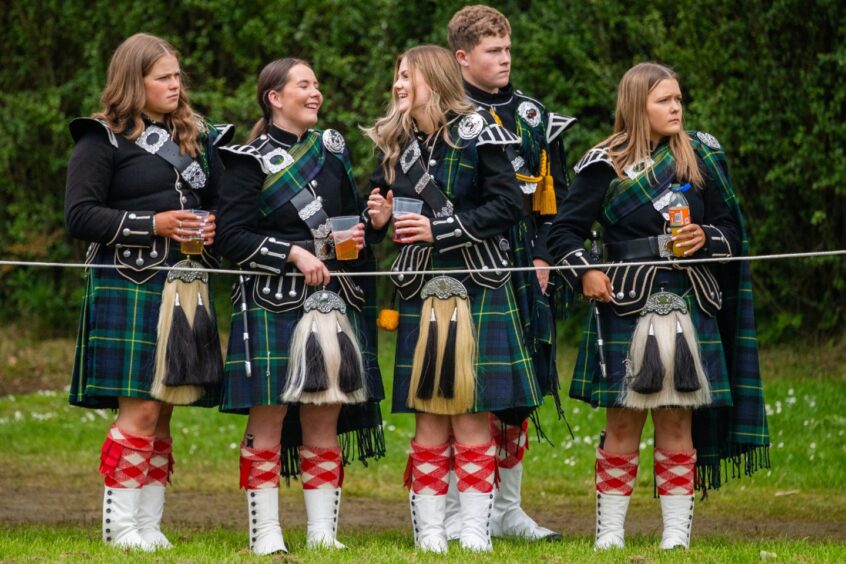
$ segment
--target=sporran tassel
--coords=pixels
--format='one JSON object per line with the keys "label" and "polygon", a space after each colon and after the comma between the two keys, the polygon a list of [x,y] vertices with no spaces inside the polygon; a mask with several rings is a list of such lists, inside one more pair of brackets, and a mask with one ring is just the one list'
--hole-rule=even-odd
{"label": "sporran tassel", "polygon": [[342,328],[339,323],[337,335],[340,353],[339,384],[341,391],[348,394],[356,391],[362,388],[363,384],[363,369],[361,356],[358,349],[352,341],[350,337]]}
{"label": "sporran tassel", "polygon": [[437,320],[432,306],[427,330],[425,332],[421,327],[421,335],[426,334],[426,339],[424,343],[418,342],[418,348],[423,348],[423,364],[419,378],[419,382],[416,388],[416,397],[420,399],[429,400],[433,397],[435,381],[437,361],[438,327]]}
{"label": "sporran tassel", "polygon": [[677,319],[676,324],[676,345],[674,369],[674,379],[675,389],[680,392],[694,392],[700,389],[701,385],[697,376],[695,361],[692,353],[688,345],[681,323]]}
{"label": "sporran tassel", "polygon": [[196,385],[205,385],[217,383],[222,378],[223,368],[221,349],[217,328],[211,317],[207,306],[203,299],[202,293],[198,293],[197,298],[198,302],[193,324],[193,335],[195,342],[195,349],[197,353],[197,368],[186,378],[185,383]]}
{"label": "sporran tassel", "polygon": [[307,340],[305,348],[305,366],[309,367],[304,381],[303,392],[312,393],[325,391],[329,387],[325,361],[319,339],[317,329],[316,322],[313,319],[310,334]]}
{"label": "sporran tassel", "polygon": [[457,309],[454,309],[449,325],[443,358],[441,365],[439,384],[439,394],[446,399],[453,399],[455,392],[455,367],[456,351],[457,329]]}
{"label": "sporran tassel", "polygon": [[665,370],[661,360],[660,352],[654,330],[654,325],[650,323],[643,356],[642,364],[631,385],[631,389],[642,394],[652,394],[660,391],[662,387],[665,374]]}
{"label": "sporran tassel", "polygon": [[190,324],[180,303],[178,293],[175,298],[170,330],[167,340],[167,367],[164,385],[171,386],[179,386],[189,384],[190,376],[196,369],[197,362]]}

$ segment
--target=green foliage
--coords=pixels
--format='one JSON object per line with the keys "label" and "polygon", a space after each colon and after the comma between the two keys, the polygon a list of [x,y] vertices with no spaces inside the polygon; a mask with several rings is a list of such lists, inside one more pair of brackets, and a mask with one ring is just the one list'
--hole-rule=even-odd
{"label": "green foliage", "polygon": [[[846,241],[846,114],[846,87],[841,80],[846,62],[846,14],[836,1],[752,0],[741,7],[727,0],[709,2],[514,0],[494,3],[510,17],[513,28],[514,83],[528,94],[540,97],[552,109],[579,117],[579,124],[567,135],[571,161],[608,134],[612,125],[616,84],[623,72],[636,61],[657,60],[673,66],[680,74],[687,105],[687,126],[714,133],[726,148],[736,188],[744,205],[755,254],[835,249]],[[363,189],[373,162],[371,146],[356,129],[380,115],[388,99],[395,56],[409,46],[423,42],[446,43],[446,21],[463,2],[373,0],[360,3],[323,0],[246,3],[229,0],[194,0],[178,3],[133,2],[17,0],[0,13],[4,59],[0,79],[0,258],[79,261],[85,247],[62,234],[64,170],[72,143],[65,125],[74,117],[96,111],[110,53],[126,37],[140,30],[162,35],[176,45],[191,78],[191,102],[214,121],[236,122],[243,138],[258,115],[254,99],[255,79],[263,64],[277,57],[296,56],[312,60],[326,97],[320,126],[338,128],[346,135]],[[767,337],[780,338],[807,332],[829,335],[846,327],[845,263],[840,257],[810,261],[758,263],[755,268],[756,298]],[[74,325],[78,272],[41,270],[0,271],[0,319],[32,312],[44,327],[65,331]]]}

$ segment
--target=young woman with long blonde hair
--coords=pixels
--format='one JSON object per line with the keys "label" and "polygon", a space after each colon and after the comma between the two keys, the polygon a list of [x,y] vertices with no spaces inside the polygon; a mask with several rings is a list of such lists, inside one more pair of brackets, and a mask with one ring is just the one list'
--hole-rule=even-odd
{"label": "young woman with long blonde hair", "polygon": [[[69,403],[94,409],[118,408],[118,417],[108,433],[102,451],[100,471],[104,476],[103,541],[117,547],[150,550],[171,546],[160,530],[165,491],[173,465],[172,442],[169,427],[173,406],[161,400],[156,380],[158,342],[160,316],[168,273],[152,267],[173,265],[180,260],[180,245],[201,232],[205,245],[199,258],[208,266],[215,266],[217,261],[207,250],[215,238],[215,219],[212,213],[204,224],[189,210],[214,208],[222,169],[215,145],[224,142],[232,126],[220,128],[208,124],[190,108],[177,53],[167,41],[147,34],[136,34],[122,42],[112,57],[102,98],[103,110],[90,118],[76,118],[69,126],[76,143],[68,167],[65,209],[66,224],[70,235],[89,242],[88,263],[119,267],[88,270]],[[189,394],[196,405],[217,406],[217,385],[193,387]],[[207,352],[220,368],[220,354],[213,314],[206,318],[205,326],[214,336]],[[221,374],[193,375],[214,380]],[[179,346],[189,351],[189,343],[179,342]]]}
{"label": "young woman with long blonde hair", "polygon": [[[491,551],[489,520],[494,497],[495,451],[487,423],[490,410],[537,406],[542,402],[516,310],[514,293],[508,274],[497,269],[511,264],[504,232],[521,218],[521,196],[509,155],[520,139],[496,124],[489,112],[476,113],[465,97],[460,71],[451,53],[439,46],[426,45],[411,48],[397,59],[391,100],[386,114],[365,131],[379,150],[380,162],[370,181],[373,188],[367,205],[374,228],[385,228],[393,213],[394,238],[399,251],[392,278],[401,299],[394,378],[393,412],[415,412],[417,422],[406,475],[416,545],[423,551],[446,552],[445,505],[450,467],[455,465],[462,514],[461,546],[476,551]],[[475,273],[437,276],[413,274],[422,270],[457,270],[471,268]],[[450,445],[450,428],[456,441]],[[403,207],[417,205],[416,212]]]}
{"label": "young woman with long blonde hair", "polygon": [[[729,257],[748,252],[742,215],[730,182],[725,157],[718,141],[708,133],[683,130],[682,95],[677,75],[666,66],[645,62],[628,70],[619,84],[614,133],[587,153],[576,166],[577,175],[550,232],[548,245],[560,265],[575,267],[560,271],[572,288],[593,300],[570,387],[570,396],[606,409],[606,427],[596,453],[596,549],[623,547],[624,522],[637,473],[641,433],[649,411],[655,428],[654,473],[664,521],[661,548],[689,547],[695,488],[719,488],[722,460],[744,460],[748,473],[768,464],[768,436],[757,360],[748,263],[686,263],[684,258]],[[603,227],[604,254],[584,251],[594,221]],[[605,260],[616,265],[604,272],[589,265]],[[627,266],[632,261],[667,261],[655,266]],[[598,238],[591,247],[599,251]]]}

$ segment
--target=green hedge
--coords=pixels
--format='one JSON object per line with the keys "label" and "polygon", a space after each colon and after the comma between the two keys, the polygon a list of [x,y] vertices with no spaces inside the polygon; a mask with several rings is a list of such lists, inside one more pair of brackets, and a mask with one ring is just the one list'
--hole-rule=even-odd
{"label": "green hedge", "polygon": [[[846,242],[846,160],[844,156],[846,84],[842,81],[846,64],[846,17],[838,2],[764,1],[734,2],[565,1],[495,2],[511,19],[513,27],[514,82],[526,93],[540,97],[552,108],[580,118],[567,137],[572,159],[610,132],[617,79],[632,63],[654,59],[673,66],[682,76],[688,126],[713,133],[727,149],[736,188],[744,204],[755,254],[835,249]],[[258,114],[253,95],[257,73],[265,62],[284,55],[312,60],[326,96],[321,125],[344,131],[362,181],[374,165],[371,149],[355,126],[369,123],[385,109],[395,55],[408,46],[422,42],[445,43],[446,22],[461,2],[403,2],[377,0],[359,3],[325,0],[247,3],[233,0],[192,0],[184,2],[14,1],[2,13],[0,102],[0,259],[80,261],[84,245],[65,236],[62,224],[65,166],[72,142],[65,126],[71,118],[96,111],[109,56],[122,39],[139,30],[164,36],[177,46],[190,77],[192,103],[213,120],[236,122],[243,137]],[[755,264],[755,288],[763,336],[769,340],[805,333],[828,336],[846,327],[846,297],[843,258]],[[67,332],[75,322],[80,285],[79,270],[0,269],[0,319],[11,320],[32,314],[42,329]]]}

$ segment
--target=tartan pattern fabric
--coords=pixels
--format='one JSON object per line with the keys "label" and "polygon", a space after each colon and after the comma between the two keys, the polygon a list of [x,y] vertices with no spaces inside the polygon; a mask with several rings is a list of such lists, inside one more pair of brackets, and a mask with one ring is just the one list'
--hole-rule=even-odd
{"label": "tartan pattern fabric", "polygon": [[[243,331],[243,316],[240,309],[240,302],[233,306],[231,317],[231,329],[224,369],[221,411],[247,414],[250,407],[264,405],[282,405],[280,396],[287,380],[289,345],[296,325],[304,310],[300,309],[277,313],[270,312],[248,301],[249,307],[247,312],[252,373],[250,377],[246,376]],[[372,307],[365,309],[363,314],[348,306],[347,314],[362,350],[369,400],[377,401],[383,398],[384,394],[378,362],[374,312]],[[253,278],[245,286],[248,296],[252,295]]]}
{"label": "tartan pattern fabric", "polygon": [[404,478],[404,482],[407,488],[415,494],[432,495],[446,495],[449,487],[449,475],[451,460],[452,448],[449,442],[442,445],[430,446],[429,447],[421,445],[412,439],[410,443],[409,455]]}
{"label": "tartan pattern fabric", "polygon": [[639,459],[638,451],[628,454],[615,454],[607,452],[601,448],[597,448],[596,455],[596,469],[595,473],[596,485],[596,491],[600,493],[623,496],[632,496],[633,489],[637,474]]}
{"label": "tartan pattern fabric", "polygon": [[451,201],[465,194],[474,186],[478,159],[474,140],[467,141],[461,139],[457,134],[457,130],[454,130],[451,138],[456,147],[448,146],[443,157],[433,171],[433,175],[439,188]]}
{"label": "tartan pattern fabric", "polygon": [[675,169],[675,161],[668,142],[663,141],[651,156],[654,163],[647,172],[638,176],[634,179],[626,178],[615,178],[610,184],[604,198],[601,213],[602,222],[607,225],[613,225],[628,214],[645,204],[652,201],[668,188],[674,177]]}
{"label": "tartan pattern fabric", "polygon": [[[479,286],[467,277],[461,280],[468,292],[470,307],[476,331],[477,349],[476,372],[476,395],[472,412],[498,411],[516,407],[534,407],[540,405],[543,399],[535,377],[531,358],[523,343],[523,332],[512,287],[510,282],[495,290]],[[408,300],[400,300],[400,317],[397,335],[392,408],[395,413],[414,412],[407,404],[413,357],[419,331],[419,322],[422,303],[418,296]],[[432,256],[431,265],[432,269],[466,268],[459,252],[450,252]]]}
{"label": "tartan pattern fabric", "polygon": [[121,430],[116,425],[112,425],[102,446],[99,471],[104,477],[104,482],[107,487],[134,489],[141,488],[145,483],[153,450],[154,436],[135,435]]}
{"label": "tartan pattern fabric", "polygon": [[509,469],[513,468],[522,462],[525,452],[528,447],[528,419],[524,420],[521,425],[509,425],[502,422],[492,414],[489,417],[489,425],[492,438],[497,446],[496,456],[498,467]]}
{"label": "tartan pattern fabric", "polygon": [[299,447],[301,478],[303,489],[337,489],[343,486],[343,469],[342,456],[340,447],[327,448],[303,445]]}
{"label": "tartan pattern fabric", "polygon": [[326,157],[326,152],[321,142],[321,133],[317,130],[310,130],[301,141],[292,146],[288,151],[294,161],[291,165],[276,173],[269,174],[266,178],[262,187],[259,205],[260,214],[265,217],[288,202],[294,196],[307,186],[309,181],[315,177],[323,167]]}
{"label": "tartan pattern fabric", "polygon": [[[620,398],[624,390],[625,368],[624,362],[628,355],[632,335],[639,316],[635,315],[623,317],[614,314],[610,306],[600,302],[599,308],[605,345],[604,349],[607,368],[607,378],[603,378],[598,362],[596,348],[596,323],[593,314],[588,315],[579,350],[570,387],[570,397],[588,402],[595,407],[621,407]],[[732,405],[732,390],[729,384],[728,373],[716,318],[709,317],[700,310],[692,292],[688,292],[690,285],[686,272],[676,270],[658,270],[651,291],[657,291],[662,287],[667,291],[684,297],[693,325],[696,329],[702,361],[711,389],[712,407],[728,407]]]}
{"label": "tartan pattern fabric", "polygon": [[153,451],[150,460],[150,466],[145,485],[158,485],[165,486],[170,482],[170,478],[175,464],[172,453],[172,437],[162,438],[156,437],[153,443]]}
{"label": "tartan pattern fabric", "polygon": [[496,452],[497,448],[495,440],[485,445],[467,446],[454,442],[454,464],[458,490],[463,492],[489,493],[493,491],[496,480],[497,468]]}
{"label": "tartan pattern fabric", "polygon": [[696,459],[696,450],[684,451],[670,451],[654,448],[654,471],[657,491],[660,496],[689,496],[693,494],[694,486],[694,478]]}
{"label": "tartan pattern fabric", "polygon": [[[723,292],[723,306],[718,318],[720,331],[724,345],[734,405],[731,410],[698,410],[694,412],[692,432],[697,454],[698,477],[697,488],[718,488],[721,484],[720,462],[731,461],[733,476],[750,475],[760,468],[769,468],[769,436],[762,382],[760,376],[751,277],[751,264],[747,262],[735,262],[719,266],[717,270],[718,281]],[[693,131],[691,139],[695,150],[705,164],[710,185],[716,186],[741,227],[742,238],[740,256],[749,256],[749,243],[744,218],[730,180],[724,153],[701,143]]]}
{"label": "tartan pattern fabric", "polygon": [[[124,278],[115,270],[106,267],[86,270],[83,301],[76,346],[73,374],[68,401],[73,405],[98,409],[119,407],[117,397],[132,397],[142,399],[153,399],[149,392],[154,378],[158,322],[166,271],[160,271],[145,284],[137,284]],[[215,385],[206,387],[204,395],[192,405],[207,407],[218,405],[219,387]],[[112,249],[102,249],[95,260],[99,264],[111,264]],[[172,245],[167,264],[175,264],[180,258],[178,245]]]}
{"label": "tartan pattern fabric", "polygon": [[540,171],[540,155],[542,150],[548,150],[548,145],[546,141],[546,131],[548,124],[548,112],[543,106],[537,105],[541,112],[541,119],[538,125],[534,128],[525,121],[516,110],[520,105],[515,103],[514,108],[515,134],[521,138],[520,150],[520,154],[526,162],[527,169],[535,176],[539,175]]}
{"label": "tartan pattern fabric", "polygon": [[281,445],[268,449],[259,449],[248,447],[242,442],[240,450],[240,487],[247,490],[254,490],[272,488],[278,488],[280,472],[280,461]]}

